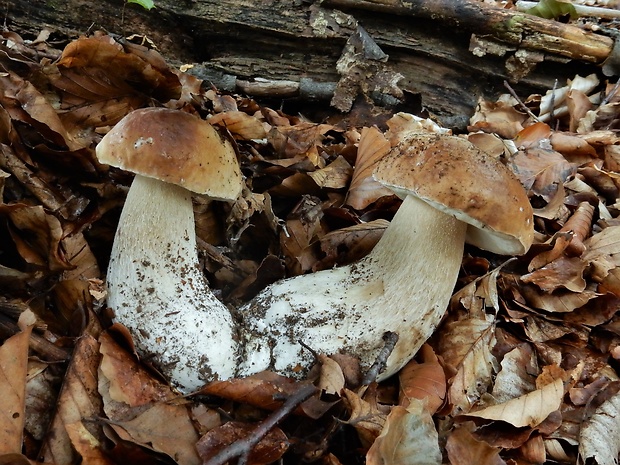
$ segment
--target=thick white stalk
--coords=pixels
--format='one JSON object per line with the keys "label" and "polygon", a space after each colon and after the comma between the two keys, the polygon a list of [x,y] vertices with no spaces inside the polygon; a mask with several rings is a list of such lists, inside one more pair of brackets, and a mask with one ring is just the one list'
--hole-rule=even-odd
{"label": "thick white stalk", "polygon": [[116,234],[107,275],[108,289],[108,304],[115,313],[115,320],[129,328],[140,355],[157,366],[174,385],[184,392],[189,392],[214,379],[227,379],[235,374],[237,363],[238,343],[231,313],[209,290],[207,281],[199,268],[196,246],[194,218],[190,193],[183,188],[153,179],[137,175],[129,191]]}
{"label": "thick white stalk", "polygon": [[412,358],[438,325],[448,305],[460,268],[467,225],[412,196],[407,196],[380,241],[368,256],[354,264],[285,280],[270,286],[238,311],[242,325],[240,332],[244,352],[238,375],[242,377],[268,368],[289,376],[303,375],[314,362],[313,356],[300,342],[319,353],[331,354],[341,352],[357,356],[365,369],[372,364],[383,344],[382,336],[387,331],[397,332],[399,340],[388,360],[387,367],[378,379],[383,379],[395,373]]}

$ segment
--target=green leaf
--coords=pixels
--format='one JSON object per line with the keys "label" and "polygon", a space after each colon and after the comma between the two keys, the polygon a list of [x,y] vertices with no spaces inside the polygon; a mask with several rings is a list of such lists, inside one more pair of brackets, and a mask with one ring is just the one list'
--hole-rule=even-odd
{"label": "green leaf", "polygon": [[126,0],[127,3],[134,3],[139,5],[148,10],[149,10],[155,7],[153,0]]}
{"label": "green leaf", "polygon": [[540,2],[535,6],[527,10],[526,13],[547,19],[555,19],[568,14],[573,20],[579,16],[572,4],[563,2],[556,0],[540,0]]}

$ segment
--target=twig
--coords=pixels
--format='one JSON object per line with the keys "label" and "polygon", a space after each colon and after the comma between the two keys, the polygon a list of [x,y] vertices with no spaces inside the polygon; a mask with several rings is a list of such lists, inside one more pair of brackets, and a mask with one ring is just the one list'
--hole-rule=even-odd
{"label": "twig", "polygon": [[509,92],[517,101],[520,107],[532,118],[537,122],[540,122],[540,120],[537,116],[533,114],[529,108],[523,103],[514,90],[507,81],[504,81],[504,87],[506,87]]}
{"label": "twig", "polygon": [[374,363],[363,378],[362,385],[368,385],[376,380],[377,376],[382,372],[386,365],[388,357],[389,357],[398,341],[398,333],[388,331],[383,335],[383,339],[385,342],[384,346],[377,356]]}
{"label": "twig", "polygon": [[222,465],[234,458],[239,457],[239,465],[245,462],[251,451],[272,428],[287,416],[299,405],[318,391],[314,385],[310,384],[301,388],[289,397],[278,410],[274,412],[256,427],[249,437],[237,440],[215,456],[206,461],[203,465]]}

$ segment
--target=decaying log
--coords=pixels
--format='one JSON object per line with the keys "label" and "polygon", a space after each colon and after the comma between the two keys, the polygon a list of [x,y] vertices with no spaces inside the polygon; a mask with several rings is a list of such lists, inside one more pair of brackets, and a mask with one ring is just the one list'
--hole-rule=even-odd
{"label": "decaying log", "polygon": [[[304,112],[307,101],[334,102],[334,92],[340,92],[336,107],[346,111],[358,89],[378,97],[381,104],[396,104],[393,109],[416,112],[423,108],[448,127],[465,127],[480,97],[493,98],[504,91],[503,82],[508,79],[522,96],[553,88],[555,80],[562,82],[578,73],[584,75],[598,70],[613,48],[612,39],[557,22],[481,5],[476,0],[419,0],[404,2],[397,0],[330,0],[311,2],[292,0],[275,0],[249,3],[241,0],[156,0],[156,8],[150,11],[115,0],[88,1],[70,0],[55,2],[8,0],[6,4],[6,22],[8,29],[35,36],[42,27],[53,29],[52,39],[71,38],[97,28],[123,35],[136,33],[149,36],[172,65],[193,64],[191,72],[225,89],[273,98],[291,112]],[[363,33],[381,50],[385,58],[365,57],[366,51],[355,47],[364,44]],[[345,81],[345,73],[353,67],[376,80]]]}

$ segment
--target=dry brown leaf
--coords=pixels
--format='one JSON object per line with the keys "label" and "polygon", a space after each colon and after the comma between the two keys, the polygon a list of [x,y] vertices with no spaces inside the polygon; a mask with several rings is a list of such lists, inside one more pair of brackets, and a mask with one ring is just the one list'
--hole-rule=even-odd
{"label": "dry brown leaf", "polygon": [[566,160],[563,155],[551,149],[539,148],[532,148],[526,150],[517,152],[510,160],[509,166],[525,187],[526,189],[548,201],[552,198],[560,184],[564,183],[569,176],[574,173],[575,167]]}
{"label": "dry brown leaf", "polygon": [[550,136],[551,144],[554,150],[563,154],[568,158],[573,159],[579,156],[596,157],[596,149],[581,135],[555,131]]}
{"label": "dry brown leaf", "polygon": [[599,281],[605,278],[609,271],[620,265],[620,226],[610,226],[595,234],[583,242],[587,249],[582,258],[594,268],[594,275]]}
{"label": "dry brown leaf", "polygon": [[320,188],[335,189],[340,189],[346,187],[349,183],[353,170],[353,169],[343,156],[338,156],[335,160],[323,168],[318,170],[309,172],[308,174]]}
{"label": "dry brown leaf", "polygon": [[594,459],[598,465],[616,465],[618,462],[618,456],[620,452],[620,424],[617,419],[620,418],[620,393],[617,393],[598,407],[594,413],[582,426],[579,437],[579,464],[591,463],[589,459]]}
{"label": "dry brown leaf", "polygon": [[475,114],[471,117],[468,129],[472,132],[481,131],[500,135],[503,139],[513,139],[523,128],[523,123],[527,120],[527,115],[518,111],[514,108],[516,102],[510,96],[501,96],[497,102],[491,102],[480,99]]}
{"label": "dry brown leaf", "polygon": [[[231,421],[206,433],[198,442],[196,446],[198,453],[204,462],[212,458],[237,441],[242,441],[252,433],[256,426],[254,425]],[[289,444],[288,439],[282,430],[276,427],[271,429],[253,448],[247,458],[247,465],[266,465],[278,461],[288,448]]]}
{"label": "dry brown leaf", "polygon": [[28,365],[28,374],[26,390],[26,408],[25,429],[36,441],[42,441],[51,422],[53,416],[58,394],[57,387],[62,378],[50,367],[51,365],[34,359],[30,359]]}
{"label": "dry brown leaf", "polygon": [[321,237],[319,241],[322,251],[327,255],[319,261],[313,264],[312,271],[331,268],[336,265],[341,265],[351,263],[364,257],[371,251],[382,236],[383,233],[390,223],[387,220],[379,219],[335,230],[328,233]]}
{"label": "dry brown leaf", "polygon": [[499,403],[505,402],[509,400],[520,396],[532,391],[536,388],[536,375],[539,371],[536,356],[530,344],[523,343],[505,354],[500,364],[501,368],[495,378],[492,393],[494,399]]}
{"label": "dry brown leaf", "polygon": [[124,404],[120,411],[115,411],[114,405],[109,402],[105,405],[106,412],[111,419],[126,419],[123,415],[128,409],[127,407],[137,407],[155,402],[165,402],[177,397],[170,388],[157,380],[140,365],[138,361],[116,343],[109,333],[105,332],[100,335],[99,340],[100,345],[99,350],[102,356],[99,366],[99,390],[101,394],[101,382],[102,376],[108,383],[105,392],[109,399],[117,403]]}
{"label": "dry brown leaf", "polygon": [[73,266],[67,261],[60,246],[61,240],[64,234],[60,222],[56,217],[45,212],[44,208],[40,206],[28,206],[18,205],[8,206],[4,205],[0,207],[0,212],[6,211],[13,225],[11,229],[12,237],[19,253],[27,262],[57,271],[69,269]]}
{"label": "dry brown leaf", "polygon": [[480,149],[491,156],[499,159],[501,157],[513,153],[516,149],[509,150],[513,144],[511,141],[505,141],[495,134],[492,134],[481,132],[472,133],[467,136],[467,139]]}
{"label": "dry brown leaf", "polygon": [[188,414],[187,408],[183,405],[176,405],[158,402],[144,407],[140,413],[130,420],[122,421],[115,421],[110,425],[121,438],[165,454],[174,459],[178,465],[199,465],[201,461],[195,449],[199,437]]}
{"label": "dry brown leaf", "polygon": [[363,447],[367,449],[372,445],[375,440],[381,433],[385,424],[387,414],[378,403],[376,396],[376,390],[369,389],[363,399],[358,393],[345,389],[343,392],[350,414],[349,418],[345,423],[352,425],[355,429],[361,442]]}
{"label": "dry brown leaf", "polygon": [[551,413],[556,411],[560,408],[564,394],[564,387],[562,379],[557,379],[541,388],[516,398],[474,412],[470,411],[464,416],[480,418],[493,421],[504,421],[516,427],[527,427],[534,428],[544,421]]}
{"label": "dry brown leaf", "polygon": [[[65,376],[55,415],[42,448],[41,455],[46,461],[58,463],[73,463],[76,457],[71,440],[67,433],[66,425],[77,423],[85,419],[92,419],[102,415],[102,403],[97,391],[97,368],[99,364],[99,344],[92,336],[83,336],[78,341],[74,349],[73,355]],[[102,441],[104,437],[99,424],[92,422],[87,425],[89,431],[97,440]]]}
{"label": "dry brown leaf", "polygon": [[321,371],[317,387],[325,392],[325,393],[338,395],[345,388],[345,378],[342,370],[339,364],[333,359],[323,354],[319,354],[318,359],[321,365]]}
{"label": "dry brown leaf", "polygon": [[90,432],[84,425],[82,421],[65,425],[66,431],[73,446],[82,459],[82,463],[90,465],[112,465],[116,463],[103,452],[103,444],[94,436]]}
{"label": "dry brown leaf", "polygon": [[99,369],[98,390],[103,399],[105,413],[111,422],[111,426],[120,438],[165,454],[173,458],[181,465],[198,465],[200,461],[194,447],[199,438],[191,420],[186,406],[181,403],[177,404],[170,402],[177,397],[168,386],[155,380],[125,351],[117,345],[107,333],[102,333],[100,340],[101,363]]}
{"label": "dry brown leaf", "polygon": [[577,293],[583,292],[587,288],[587,283],[583,276],[588,264],[583,260],[578,257],[571,257],[561,256],[533,272],[521,276],[522,282],[536,284],[542,291],[550,293],[562,288]]}
{"label": "dry brown leaf", "polygon": [[441,465],[442,457],[438,442],[438,435],[432,417],[426,410],[422,402],[412,398],[410,405],[406,408],[401,406],[394,406],[387,418],[382,432],[370,448],[366,456],[366,465],[388,465],[392,464],[407,465]]}
{"label": "dry brown leaf", "polygon": [[526,149],[540,147],[547,143],[551,135],[551,128],[546,123],[538,122],[525,128],[516,135],[514,142],[518,149]]}
{"label": "dry brown leaf", "polygon": [[[209,383],[200,390],[199,394],[213,395],[262,408],[266,410],[278,410],[286,398],[309,383],[305,381],[299,381],[279,375],[272,372],[266,371],[243,378],[237,378]],[[312,418],[320,418],[333,403],[323,402],[315,398],[311,398],[301,404],[297,412],[302,413]]]}
{"label": "dry brown leaf", "polygon": [[447,440],[446,447],[447,454],[451,465],[504,465],[507,463],[499,456],[500,448],[492,446],[485,442],[475,438],[470,431],[474,426],[470,423],[465,423],[454,428],[450,433]]}
{"label": "dry brown leaf", "polygon": [[28,359],[29,341],[32,327],[28,327],[23,331],[7,339],[0,348],[0,412],[3,412],[0,416],[0,454],[20,454],[22,450],[23,431],[25,422],[25,407],[27,364]]}
{"label": "dry brown leaf", "polygon": [[347,195],[346,203],[352,207],[359,210],[363,209],[383,196],[392,195],[392,191],[384,187],[372,178],[372,174],[376,162],[388,153],[391,149],[390,143],[376,127],[362,128],[355,165]]}
{"label": "dry brown leaf", "polygon": [[244,112],[240,111],[228,111],[212,115],[208,120],[210,124],[223,127],[243,140],[262,139],[266,137],[267,133],[263,124],[259,119]]}
{"label": "dry brown leaf", "polygon": [[446,324],[443,330],[438,353],[442,356],[445,362],[456,370],[456,374],[449,380],[448,397],[454,413],[468,412],[477,401],[483,393],[487,392],[496,369],[497,361],[492,353],[492,349],[495,342],[494,329],[494,321],[485,319],[466,319],[460,321]]}
{"label": "dry brown leaf", "polygon": [[399,371],[400,397],[400,405],[407,407],[411,398],[414,398],[424,402],[425,407],[432,416],[445,402],[447,386],[445,374],[443,368],[431,347],[427,343],[420,348],[417,357],[422,361],[419,363],[413,359]]}
{"label": "dry brown leaf", "polygon": [[592,299],[596,298],[599,294],[590,287],[581,292],[574,292],[561,290],[551,294],[542,292],[532,285],[524,285],[519,287],[520,291],[526,299],[528,304],[533,308],[544,310],[549,312],[560,313],[565,313],[572,312],[576,309],[581,307],[587,303]]}

